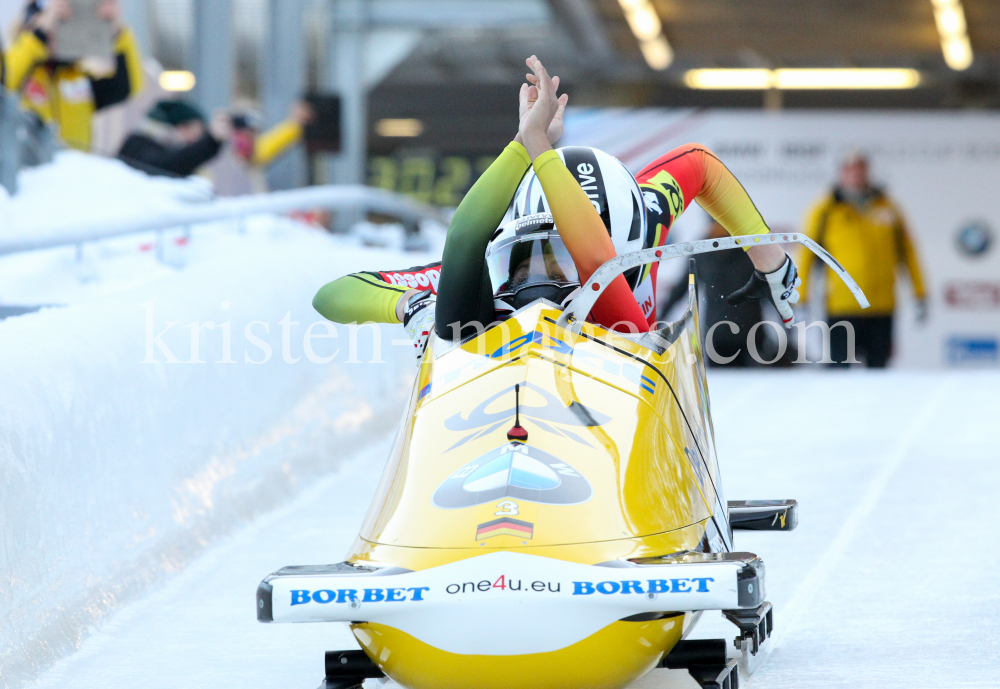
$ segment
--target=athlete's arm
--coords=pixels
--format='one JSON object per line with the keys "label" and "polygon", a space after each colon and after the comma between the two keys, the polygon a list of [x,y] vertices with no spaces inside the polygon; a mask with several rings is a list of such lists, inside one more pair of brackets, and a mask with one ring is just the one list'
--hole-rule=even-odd
{"label": "athlete's arm", "polygon": [[344,276],[325,285],[318,291],[313,300],[313,307],[327,319],[340,323],[369,322],[388,323],[402,323],[404,299],[417,292],[427,290],[436,293],[440,274],[440,263],[399,270],[355,273]]}
{"label": "athlete's arm", "polygon": [[442,272],[436,311],[436,331],[439,337],[446,339],[457,339],[472,331],[464,331],[464,326],[476,322],[485,326],[492,322],[494,317],[492,293],[485,265],[485,253],[489,241],[502,219],[530,162],[527,153],[521,144],[512,142],[474,184],[458,207],[450,223],[446,238],[442,261]]}
{"label": "athlete's arm", "polygon": [[[732,236],[747,236],[767,234],[771,231],[744,188],[730,171],[707,147],[696,144],[687,144],[674,149],[646,166],[637,177],[644,194],[650,193],[653,201],[656,230],[654,245],[661,245],[673,223],[694,200]],[[769,244],[749,248],[747,252],[757,269],[765,273],[772,272],[781,266],[786,257],[780,246]],[[651,199],[647,196],[647,206]]]}
{"label": "athlete's arm", "polygon": [[406,293],[408,289],[384,283],[370,273],[355,273],[340,278],[323,286],[314,297],[313,306],[322,315],[329,320],[339,323],[371,322],[384,323],[400,323],[396,313],[396,306],[401,297]]}
{"label": "athlete's arm", "polygon": [[[644,168],[638,178],[642,188],[648,189],[655,202],[659,195],[665,202],[660,208],[662,216],[668,213],[667,229],[693,199],[733,236],[748,236],[768,234],[770,230],[744,188],[719,159],[706,147],[694,143],[673,150]],[[795,264],[779,244],[752,245],[745,250],[756,268],[748,283],[726,299],[729,304],[739,304],[746,300],[768,300],[774,305],[786,327],[791,327],[794,317],[791,306],[800,299],[796,287],[801,283]],[[662,232],[663,222],[656,222],[657,234]],[[665,236],[656,236],[657,245],[664,240]]]}
{"label": "athlete's arm", "polygon": [[[550,149],[535,158],[533,165],[546,196],[556,226],[576,266],[582,285],[604,263],[617,255],[613,243],[603,222],[588,197],[555,151]],[[609,328],[639,332],[648,332],[648,322],[623,276],[618,276],[606,289],[595,305],[591,315],[595,322]]]}
{"label": "athlete's arm", "polygon": [[[547,135],[547,127],[560,107],[555,95],[555,85],[538,59],[533,56],[526,62],[535,74],[528,77],[537,90],[537,99],[531,108],[522,115],[519,133],[532,160],[535,171],[543,188],[556,226],[577,268],[582,284],[605,262],[617,255],[605,225],[585,193],[552,147]],[[591,316],[596,322],[606,327],[637,332],[648,332],[648,323],[623,276],[618,276],[606,289],[594,307]]]}

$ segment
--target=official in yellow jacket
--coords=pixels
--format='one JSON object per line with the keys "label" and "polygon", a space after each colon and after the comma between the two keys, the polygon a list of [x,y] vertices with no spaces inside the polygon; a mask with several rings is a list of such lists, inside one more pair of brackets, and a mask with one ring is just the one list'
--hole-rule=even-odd
{"label": "official in yellow jacket", "polygon": [[85,151],[90,149],[93,114],[98,110],[124,101],[143,87],[143,74],[140,54],[132,32],[121,23],[120,9],[116,0],[105,0],[98,7],[99,14],[117,29],[114,47],[114,61],[107,73],[98,74],[87,59],[72,63],[55,60],[52,48],[58,39],[58,25],[69,16],[68,4],[63,0],[49,0],[43,7],[37,1],[29,4],[23,29],[7,51],[5,86],[21,94],[23,106],[38,117],[43,124],[54,123],[62,140],[70,147]]}
{"label": "official in yellow jacket", "polygon": [[[842,166],[838,186],[812,209],[807,219],[805,232],[833,255],[854,278],[865,293],[872,306],[862,311],[854,297],[842,281],[828,278],[825,282],[827,319],[830,325],[846,320],[854,330],[856,351],[870,368],[885,368],[891,356],[893,344],[893,317],[896,306],[895,292],[897,272],[901,266],[906,266],[918,304],[918,317],[922,322],[926,317],[926,289],[914,242],[901,212],[883,191],[870,184],[868,159],[855,152],[847,157]],[[848,350],[848,339],[845,327],[835,327],[831,332],[831,354],[836,366],[845,366],[855,357]],[[804,247],[798,259],[803,283],[799,289],[803,301],[807,299],[810,281],[809,275],[814,255]]]}

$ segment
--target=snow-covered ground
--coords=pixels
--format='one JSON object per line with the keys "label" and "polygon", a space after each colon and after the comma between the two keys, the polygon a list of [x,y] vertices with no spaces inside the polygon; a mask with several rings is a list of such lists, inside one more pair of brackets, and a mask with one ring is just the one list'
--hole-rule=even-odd
{"label": "snow-covered ground", "polygon": [[[775,604],[775,649],[746,685],[754,687],[898,687],[902,688],[997,687],[1000,643],[995,621],[1000,613],[1000,558],[996,546],[995,503],[1000,476],[994,421],[1000,414],[999,375],[933,373],[842,374],[772,372],[751,374],[713,374],[710,381],[714,420],[727,494],[733,498],[798,498],[801,508],[799,529],[789,534],[737,532],[736,547],[760,553],[768,567],[768,598]],[[214,549],[156,591],[127,608],[83,643],[81,649],[44,674],[37,687],[199,687],[242,686],[313,689],[322,677],[323,650],[357,647],[345,627],[338,625],[261,625],[254,620],[254,590],[260,578],[283,565],[339,561],[356,533],[388,450],[387,435],[362,455],[301,495],[293,504],[261,518]],[[645,689],[696,686],[683,671],[656,670],[637,684]],[[695,635],[732,638],[736,629],[720,618],[704,617]],[[761,400],[770,400],[781,421],[761,416]]]}
{"label": "snow-covered ground", "polygon": [[[411,345],[399,328],[331,328],[310,306],[320,285],[353,270],[401,267],[429,260],[432,256],[372,249],[280,217],[255,217],[241,231],[227,223],[195,227],[189,242],[178,243],[179,232],[168,237],[167,263],[158,262],[148,237],[133,236],[87,245],[82,264],[71,247],[0,257],[0,304],[53,304],[41,311],[0,321],[0,686],[18,686],[77,646],[90,628],[196,558],[217,539],[284,503],[395,427],[413,370]],[[74,154],[22,175],[22,194],[4,203],[6,212],[23,219],[36,207],[40,226],[63,227],[79,216],[92,221],[103,205],[108,213],[159,212],[178,201],[175,186],[104,161]],[[92,204],[70,187],[72,179],[93,192]],[[369,367],[376,339],[382,364]]]}

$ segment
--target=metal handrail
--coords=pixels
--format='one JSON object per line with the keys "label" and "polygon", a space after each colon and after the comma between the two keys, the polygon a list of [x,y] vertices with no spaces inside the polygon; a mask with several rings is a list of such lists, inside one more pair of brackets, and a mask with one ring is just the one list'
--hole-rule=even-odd
{"label": "metal handrail", "polygon": [[156,217],[140,217],[87,222],[63,228],[48,229],[36,234],[20,237],[0,238],[0,255],[4,255],[62,246],[70,246],[118,236],[190,226],[215,221],[239,218],[263,213],[281,213],[318,208],[330,210],[359,209],[399,218],[404,221],[431,219],[447,224],[447,218],[442,210],[389,191],[360,185],[326,185],[271,193],[219,199],[206,203],[164,212],[158,211]]}
{"label": "metal handrail", "polygon": [[862,309],[869,308],[869,302],[861,289],[846,270],[841,266],[831,254],[805,235],[797,233],[771,234],[721,238],[674,244],[637,251],[612,258],[596,270],[582,287],[580,292],[568,305],[558,319],[557,325],[577,333],[581,331],[582,325],[599,298],[614,279],[628,270],[643,265],[678,257],[737,248],[747,248],[768,243],[797,243],[806,247],[828,265],[830,269],[838,275],[855,297]]}

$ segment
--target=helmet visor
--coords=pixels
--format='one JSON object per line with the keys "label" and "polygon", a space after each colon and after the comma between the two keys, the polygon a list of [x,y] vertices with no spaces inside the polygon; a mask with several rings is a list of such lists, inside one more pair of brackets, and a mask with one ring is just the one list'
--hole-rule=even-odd
{"label": "helmet visor", "polygon": [[493,246],[487,257],[487,264],[495,297],[511,295],[523,288],[535,285],[579,285],[579,279],[576,267],[565,245],[556,231],[549,231],[514,237]]}

